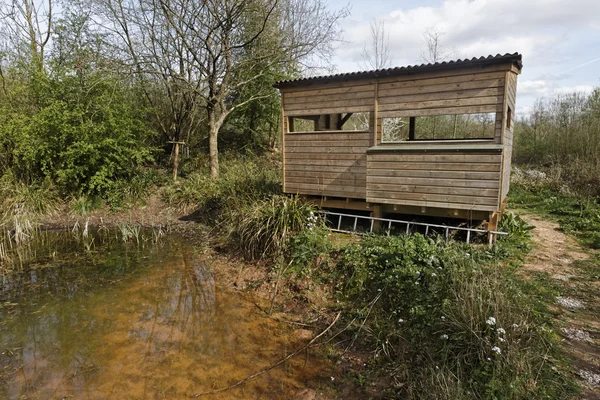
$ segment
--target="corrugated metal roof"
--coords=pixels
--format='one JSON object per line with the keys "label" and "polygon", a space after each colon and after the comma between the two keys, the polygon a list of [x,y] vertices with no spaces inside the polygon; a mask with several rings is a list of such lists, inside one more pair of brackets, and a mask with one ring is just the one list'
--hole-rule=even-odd
{"label": "corrugated metal roof", "polygon": [[515,64],[520,70],[522,67],[522,55],[518,53],[511,54],[507,53],[503,55],[498,54],[495,56],[491,55],[484,57],[468,59],[451,61],[407,66],[365,71],[335,74],[331,75],[310,77],[279,81],[273,86],[279,88],[306,85],[336,81],[354,80],[370,78],[394,76],[405,75],[438,70],[442,70],[462,68],[473,66],[480,66],[511,62]]}

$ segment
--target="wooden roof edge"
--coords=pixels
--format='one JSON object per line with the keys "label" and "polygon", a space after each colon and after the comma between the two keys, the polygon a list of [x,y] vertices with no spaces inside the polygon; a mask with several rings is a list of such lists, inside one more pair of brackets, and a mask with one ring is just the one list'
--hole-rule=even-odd
{"label": "wooden roof edge", "polygon": [[510,62],[513,65],[520,71],[523,67],[521,54],[516,52],[511,54],[507,53],[503,55],[498,54],[494,56],[483,57],[461,60],[448,61],[417,65],[413,65],[375,70],[354,72],[320,76],[300,78],[295,79],[278,81],[272,86],[279,88],[297,87],[323,83],[359,80],[373,78],[390,77],[415,74],[427,72],[449,70],[457,70],[470,67],[502,64]]}

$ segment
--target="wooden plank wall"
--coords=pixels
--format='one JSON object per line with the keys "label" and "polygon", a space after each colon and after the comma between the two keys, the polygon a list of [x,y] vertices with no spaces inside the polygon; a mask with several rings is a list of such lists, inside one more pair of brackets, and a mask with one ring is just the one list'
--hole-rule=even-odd
{"label": "wooden plank wall", "polygon": [[507,82],[506,86],[507,90],[507,95],[506,102],[511,111],[510,129],[505,125],[504,130],[504,134],[502,142],[503,144],[503,169],[501,202],[505,199],[509,191],[510,183],[511,163],[513,139],[513,132],[515,120],[516,93],[517,85],[517,74],[512,72],[507,72]]}
{"label": "wooden plank wall", "polygon": [[[361,199],[374,203],[391,204],[487,211],[496,211],[508,190],[508,184],[503,185],[510,173],[510,147],[512,143],[512,130],[506,133],[502,126],[506,103],[511,104],[514,119],[514,98],[516,91],[516,74],[511,64],[374,79],[316,84],[282,88],[283,117],[354,112],[371,112],[370,132],[325,131],[317,133],[290,133],[285,129],[283,144],[284,174],[284,192],[292,193]],[[505,157],[498,153],[459,152],[461,147],[468,148],[468,143],[456,143],[458,153],[365,153],[371,145],[386,146],[380,143],[383,118],[459,114],[465,113],[496,113],[495,143],[504,143]],[[512,98],[505,102],[505,90]],[[376,138],[374,131],[375,123],[378,127]]]}
{"label": "wooden plank wall", "polygon": [[283,93],[283,104],[286,116],[314,115],[342,113],[353,112],[365,112],[372,111],[374,107],[374,85],[372,81],[366,82],[356,82],[326,85],[311,86],[291,91],[287,91]]}
{"label": "wooden plank wall", "polygon": [[341,131],[333,132],[329,131],[325,133],[290,133],[286,135],[284,150],[285,165],[284,174],[285,187],[284,192],[294,194],[299,194],[366,199],[366,151],[370,144],[371,132],[349,132]]}
{"label": "wooden plank wall", "polygon": [[403,152],[399,153],[383,152],[372,152],[367,155],[367,201],[374,203],[410,205],[415,206],[487,211],[494,211],[498,209],[502,157],[500,153],[446,152],[435,153]]}
{"label": "wooden plank wall", "polygon": [[505,71],[490,71],[485,70],[478,72],[464,73],[465,71],[443,76],[407,80],[397,79],[388,82],[380,81],[378,93],[380,118],[441,115],[472,113],[494,113],[502,111]]}

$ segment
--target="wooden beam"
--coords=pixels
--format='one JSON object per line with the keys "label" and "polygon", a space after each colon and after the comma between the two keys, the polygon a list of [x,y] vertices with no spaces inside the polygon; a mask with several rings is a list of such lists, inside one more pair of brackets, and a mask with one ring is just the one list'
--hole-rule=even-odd
{"label": "wooden beam", "polygon": [[286,188],[286,182],[285,178],[286,174],[286,152],[287,152],[285,140],[286,138],[286,134],[290,131],[290,127],[287,125],[293,126],[293,118],[289,117],[286,117],[284,105],[282,103],[281,110],[281,141],[282,163],[282,191],[285,192]]}
{"label": "wooden beam", "polygon": [[[498,212],[490,212],[487,227],[488,231],[495,231],[497,230],[500,217],[500,213]],[[497,238],[495,234],[489,233],[488,234],[488,240],[490,245],[491,245],[495,242]]]}
{"label": "wooden beam", "polygon": [[374,118],[373,116],[374,126],[372,127],[373,135],[373,146],[377,146],[379,142],[378,139],[379,132],[378,131],[379,117],[380,119],[379,112],[379,85],[377,80],[374,85],[374,103],[373,112]]}
{"label": "wooden beam", "polygon": [[346,113],[344,117],[340,118],[337,125],[337,130],[342,130],[343,126],[353,114],[351,111],[350,113]]}
{"label": "wooden beam", "polygon": [[[381,205],[375,205],[374,204],[372,214],[371,212],[371,217],[378,218],[382,218],[383,214]],[[381,221],[379,220],[375,220],[373,224],[373,230],[376,231],[380,229],[381,229]]]}

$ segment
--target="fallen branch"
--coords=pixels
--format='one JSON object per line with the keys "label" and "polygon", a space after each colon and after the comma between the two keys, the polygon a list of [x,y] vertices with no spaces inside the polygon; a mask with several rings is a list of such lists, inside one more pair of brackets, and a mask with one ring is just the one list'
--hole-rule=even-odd
{"label": "fallen branch", "polygon": [[335,325],[339,318],[342,312],[338,312],[338,313],[330,325],[324,330],[316,336],[304,346],[300,349],[290,354],[289,355],[268,367],[245,378],[229,386],[222,388],[210,391],[198,393],[192,395],[189,397],[195,398],[207,395],[215,394],[227,391],[241,385],[254,379],[277,367],[293,357],[301,353],[310,347],[320,338],[326,333]]}

